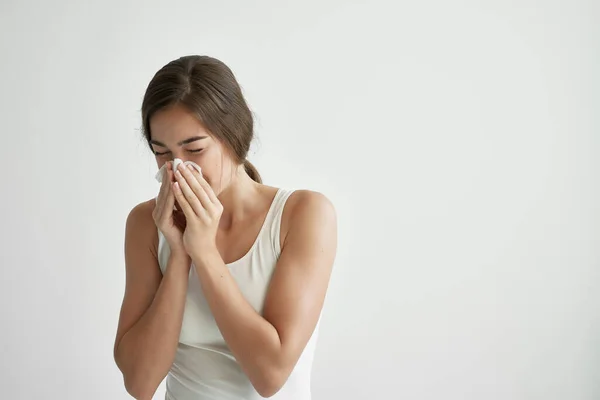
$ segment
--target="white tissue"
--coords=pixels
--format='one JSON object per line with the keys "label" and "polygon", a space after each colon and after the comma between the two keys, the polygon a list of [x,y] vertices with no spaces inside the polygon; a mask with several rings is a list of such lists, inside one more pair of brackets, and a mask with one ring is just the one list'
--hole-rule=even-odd
{"label": "white tissue", "polygon": [[[202,173],[201,168],[195,163],[191,161],[184,161],[176,157],[173,161],[173,171],[176,171],[179,165],[179,164],[184,163],[184,165],[192,165],[201,175]],[[166,172],[167,164],[166,162],[159,170],[157,173],[155,177],[158,182],[162,184],[163,177]]]}

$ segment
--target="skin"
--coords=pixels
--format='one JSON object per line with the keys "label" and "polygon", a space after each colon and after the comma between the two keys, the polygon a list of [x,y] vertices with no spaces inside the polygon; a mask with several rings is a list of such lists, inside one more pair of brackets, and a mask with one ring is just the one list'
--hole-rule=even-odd
{"label": "skin", "polygon": [[[131,212],[127,220],[125,248],[126,268],[126,288],[115,343],[115,360],[123,374],[126,388],[137,399],[150,399],[173,363],[180,333],[191,261],[195,267],[204,294],[227,345],[259,394],[269,398],[281,388],[289,376],[314,330],[322,308],[335,256],[337,243],[337,224],[335,211],[330,201],[318,192],[296,190],[289,198],[283,211],[280,241],[282,250],[268,290],[262,315],[256,312],[243,296],[226,265],[247,253],[258,234],[277,189],[254,182],[226,148],[210,134],[194,116],[181,107],[176,106],[156,113],[151,120],[152,144],[159,167],[168,162],[168,179],[164,179],[158,198],[138,205]],[[171,255],[164,277],[160,270],[157,259],[157,228],[163,233],[171,248]],[[194,161],[202,168],[202,175],[182,165],[178,172],[171,169],[173,158]]]}

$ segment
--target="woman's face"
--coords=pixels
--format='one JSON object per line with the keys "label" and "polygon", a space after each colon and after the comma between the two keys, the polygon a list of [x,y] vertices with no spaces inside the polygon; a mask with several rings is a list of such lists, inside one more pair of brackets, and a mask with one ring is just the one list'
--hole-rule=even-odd
{"label": "woman's face", "polygon": [[203,177],[210,185],[217,196],[230,184],[236,165],[231,157],[220,142],[215,139],[198,120],[198,119],[183,106],[177,105],[167,109],[158,111],[150,119],[151,145],[155,153],[157,162],[159,168],[167,162],[177,158],[187,161],[193,161],[201,167]]}

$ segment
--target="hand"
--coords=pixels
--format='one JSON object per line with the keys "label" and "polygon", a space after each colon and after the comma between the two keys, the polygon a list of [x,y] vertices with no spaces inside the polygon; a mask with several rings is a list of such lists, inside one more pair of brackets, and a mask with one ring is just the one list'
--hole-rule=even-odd
{"label": "hand", "polygon": [[174,195],[186,218],[186,226],[183,235],[183,244],[187,253],[194,259],[216,248],[216,237],[220,219],[224,208],[210,186],[198,171],[181,163],[175,174],[176,181],[173,185]]}
{"label": "hand", "polygon": [[172,162],[169,162],[165,173],[167,176],[163,177],[161,187],[157,198],[155,207],[153,211],[153,218],[157,227],[164,236],[171,250],[171,254],[185,254],[185,248],[183,244],[183,232],[185,228],[185,219],[182,212],[177,213],[174,209],[175,201],[175,197],[173,192],[171,183],[173,178]]}

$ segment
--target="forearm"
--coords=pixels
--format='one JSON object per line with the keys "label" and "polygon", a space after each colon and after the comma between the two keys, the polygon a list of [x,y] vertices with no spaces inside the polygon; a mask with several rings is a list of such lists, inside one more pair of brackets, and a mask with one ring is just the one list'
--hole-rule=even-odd
{"label": "forearm", "polygon": [[150,398],[172,365],[176,351],[181,328],[189,275],[189,258],[173,256],[169,260],[166,270],[152,303],[140,319],[122,338],[117,349],[117,362],[124,376],[126,386],[128,391],[137,398]]}
{"label": "forearm", "polygon": [[204,294],[212,311],[219,329],[237,361],[258,391],[268,392],[272,382],[280,380],[282,353],[282,347],[279,335],[275,327],[260,315],[246,300],[219,254],[216,251],[194,260]]}

